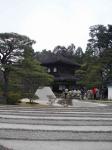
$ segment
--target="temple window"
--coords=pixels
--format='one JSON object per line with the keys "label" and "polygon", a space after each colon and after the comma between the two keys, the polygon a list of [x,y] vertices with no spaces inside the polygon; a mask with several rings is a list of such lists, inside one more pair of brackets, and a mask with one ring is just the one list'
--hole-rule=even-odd
{"label": "temple window", "polygon": [[55,66],[53,70],[55,72],[57,72],[57,68]]}
{"label": "temple window", "polygon": [[48,71],[49,74],[51,71],[51,69],[49,67],[47,71]]}

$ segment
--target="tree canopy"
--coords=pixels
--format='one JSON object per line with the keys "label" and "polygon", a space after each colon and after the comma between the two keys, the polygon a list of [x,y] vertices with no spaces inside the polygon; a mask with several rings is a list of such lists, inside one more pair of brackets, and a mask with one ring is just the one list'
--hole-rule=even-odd
{"label": "tree canopy", "polygon": [[[45,69],[41,66],[39,62],[43,62],[43,61],[55,58],[62,58],[67,59],[73,62],[81,65],[80,69],[79,69],[75,72],[75,76],[78,78],[77,84],[82,86],[82,85],[87,87],[90,88],[94,86],[100,87],[100,88],[107,85],[111,80],[112,82],[112,25],[106,25],[108,26],[100,25],[92,25],[89,30],[89,34],[90,38],[88,40],[86,51],[84,52],[80,46],[76,48],[75,44],[71,44],[67,47],[59,45],[58,45],[52,50],[43,50],[40,52],[36,51],[35,53],[32,47],[35,42],[35,41],[26,36],[15,33],[0,33],[0,80],[2,81],[3,85],[3,90],[4,96],[7,100],[8,94],[8,90],[9,84],[12,84],[19,85],[19,88],[23,89],[24,87],[25,93],[33,93],[36,88],[40,85],[46,85],[52,82],[53,78],[52,76],[48,75]],[[32,85],[32,90],[31,87],[31,86],[28,85]],[[1,89],[2,85],[0,88]]]}
{"label": "tree canopy", "polygon": [[[38,61],[34,59],[34,52],[32,46],[35,42],[35,41],[30,39],[29,37],[17,34],[18,33],[1,33],[0,36],[0,69],[3,75],[3,94],[7,102],[8,98],[9,90],[9,83],[13,83],[8,81],[16,80],[16,85],[18,80],[16,78],[18,78],[23,81],[27,80],[27,85],[29,85],[29,89],[30,93],[34,92],[35,88],[33,88],[34,86],[30,83],[35,83],[36,86],[34,87],[38,87],[39,85],[46,84],[52,80],[50,75],[48,75],[42,66],[41,67]],[[22,91],[22,85],[24,85],[23,83],[19,81],[21,86],[20,85]],[[13,77],[15,78],[11,78],[12,77]],[[14,84],[14,81],[13,82]],[[32,89],[34,90],[31,90]]]}
{"label": "tree canopy", "polygon": [[81,69],[77,70],[75,74],[78,79],[80,79],[76,82],[80,85],[83,85],[89,87],[97,86],[100,87],[105,86],[109,80],[112,80],[112,25],[106,25],[108,26],[100,25],[94,25],[89,28],[89,37],[85,53],[80,46],[77,49],[75,45],[76,44],[71,44],[67,47],[59,45],[55,47],[52,51],[48,51],[46,50],[39,53],[38,58],[42,57],[42,55],[44,60],[44,58],[48,58],[48,59],[55,56],[59,58],[59,57],[63,58],[63,57],[68,59],[72,61],[81,65]]}

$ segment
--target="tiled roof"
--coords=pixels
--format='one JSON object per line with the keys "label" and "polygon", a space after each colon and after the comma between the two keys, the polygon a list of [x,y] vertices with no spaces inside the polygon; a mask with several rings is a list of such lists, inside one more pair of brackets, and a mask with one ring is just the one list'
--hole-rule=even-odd
{"label": "tiled roof", "polygon": [[41,60],[41,62],[43,65],[48,64],[59,63],[57,62],[66,64],[70,65],[74,65],[80,67],[80,65],[76,63],[75,63],[69,59],[63,57],[59,58],[61,57],[51,57],[45,60]]}

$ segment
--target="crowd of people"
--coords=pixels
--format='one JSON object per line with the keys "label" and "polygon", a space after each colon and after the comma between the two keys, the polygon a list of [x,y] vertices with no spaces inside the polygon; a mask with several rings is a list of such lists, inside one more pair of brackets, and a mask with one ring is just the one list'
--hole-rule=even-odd
{"label": "crowd of people", "polygon": [[65,89],[63,93],[65,99],[70,98],[75,98],[83,100],[87,100],[92,99],[90,100],[95,99],[93,100],[103,99],[107,98],[108,92],[107,88],[99,89],[95,87],[91,88],[93,89],[88,89],[88,90],[85,88],[75,89],[71,90]]}

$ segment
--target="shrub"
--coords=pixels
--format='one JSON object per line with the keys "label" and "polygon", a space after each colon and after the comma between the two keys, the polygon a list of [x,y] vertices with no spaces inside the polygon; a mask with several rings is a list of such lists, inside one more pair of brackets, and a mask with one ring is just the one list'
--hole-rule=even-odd
{"label": "shrub", "polygon": [[12,104],[12,105],[16,104],[20,102],[19,100],[21,99],[21,94],[18,92],[9,92],[8,95],[8,104]]}
{"label": "shrub", "polygon": [[35,95],[33,94],[35,93],[25,93],[21,95],[23,96],[22,97],[28,98],[29,99],[29,103],[34,103],[35,100],[39,99],[39,97]]}

